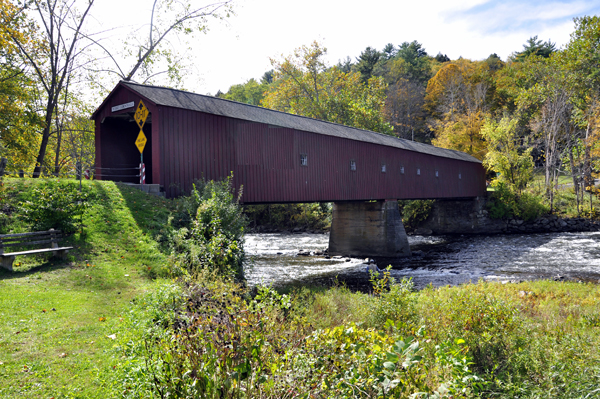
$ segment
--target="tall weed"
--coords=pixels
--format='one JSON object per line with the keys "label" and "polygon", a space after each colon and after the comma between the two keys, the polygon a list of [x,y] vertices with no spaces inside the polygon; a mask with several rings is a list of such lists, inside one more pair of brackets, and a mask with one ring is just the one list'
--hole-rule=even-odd
{"label": "tall weed", "polygon": [[420,294],[419,303],[420,307],[419,311],[424,317],[423,321],[427,326],[428,331],[437,342],[444,342],[459,337],[464,339],[472,355],[476,370],[480,372],[497,374],[508,367],[511,354],[520,343],[518,334],[513,334],[521,329],[522,320],[519,316],[519,309],[516,305],[494,295],[485,289],[483,285],[468,285],[461,288],[451,288],[435,290],[429,289]]}

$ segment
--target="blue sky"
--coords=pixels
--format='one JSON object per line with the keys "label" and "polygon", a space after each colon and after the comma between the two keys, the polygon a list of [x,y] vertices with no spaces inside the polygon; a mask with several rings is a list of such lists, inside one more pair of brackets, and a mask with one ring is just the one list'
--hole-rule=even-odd
{"label": "blue sky", "polygon": [[[224,22],[211,21],[209,32],[194,39],[191,55],[192,61],[185,87],[196,92],[213,94],[220,90],[226,92],[231,85],[244,82],[251,78],[259,79],[265,71],[271,69],[269,58],[290,54],[296,48],[318,39],[328,50],[328,60],[331,65],[349,55],[354,60],[368,45],[381,50],[388,42],[398,45],[405,41],[418,40],[431,56],[441,52],[453,59],[461,57],[477,60],[494,53],[505,59],[513,52],[521,50],[527,39],[536,35],[543,40],[550,40],[560,47],[567,43],[574,26],[573,17],[600,14],[600,1],[547,1],[421,0],[375,0],[356,2],[345,0],[311,0],[293,1],[271,0],[236,0],[235,15]],[[98,2],[95,12],[106,26],[108,20],[115,26],[139,23],[148,19],[150,2],[146,0],[103,0]],[[115,6],[121,11],[118,15],[114,13]]]}
{"label": "blue sky", "polygon": [[539,31],[550,31],[555,27],[572,21],[574,17],[585,15],[596,15],[600,13],[600,1],[520,1],[510,0],[508,1],[485,1],[468,8],[449,11],[446,15],[446,21],[461,19],[467,21],[474,31],[487,35],[509,34],[516,31],[528,32]]}

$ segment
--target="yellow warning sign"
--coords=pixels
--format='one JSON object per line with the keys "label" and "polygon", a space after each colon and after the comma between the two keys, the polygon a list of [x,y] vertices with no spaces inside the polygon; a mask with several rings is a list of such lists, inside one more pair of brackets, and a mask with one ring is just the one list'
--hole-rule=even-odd
{"label": "yellow warning sign", "polygon": [[139,153],[143,153],[144,148],[147,142],[147,139],[143,132],[143,131],[140,130],[140,132],[136,139],[135,144],[138,149],[141,152]]}
{"label": "yellow warning sign", "polygon": [[140,99],[140,101],[134,115],[134,118],[140,128],[141,130],[148,116],[149,112],[142,101]]}

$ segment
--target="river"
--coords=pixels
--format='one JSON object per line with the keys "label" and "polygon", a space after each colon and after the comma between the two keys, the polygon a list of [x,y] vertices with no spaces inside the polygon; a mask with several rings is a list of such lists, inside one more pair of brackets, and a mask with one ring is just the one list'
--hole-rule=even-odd
{"label": "river", "polygon": [[[521,235],[469,236],[409,236],[409,243],[416,256],[400,259],[376,259],[378,266],[382,269],[389,264],[393,267],[391,274],[396,279],[411,278],[416,288],[422,288],[429,284],[436,286],[453,285],[482,280],[493,281],[515,281],[537,279],[556,279],[600,283],[600,232],[583,232],[579,233],[556,233]],[[268,284],[278,287],[303,285],[328,286],[341,282],[351,289],[365,291],[369,289],[369,276],[365,270],[364,259],[338,257],[330,259],[323,255],[301,256],[299,252],[317,252],[325,250],[328,245],[329,234],[295,234],[271,233],[271,234],[246,234],[245,249],[247,257],[245,272],[249,285]]]}

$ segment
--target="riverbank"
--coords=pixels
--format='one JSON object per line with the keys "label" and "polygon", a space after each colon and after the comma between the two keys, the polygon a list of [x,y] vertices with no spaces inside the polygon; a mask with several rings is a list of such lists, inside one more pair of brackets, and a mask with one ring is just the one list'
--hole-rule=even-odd
{"label": "riverbank", "polygon": [[428,235],[476,234],[512,234],[558,232],[579,232],[600,231],[600,221],[587,218],[552,215],[543,215],[532,220],[525,220],[520,218],[492,219],[487,207],[488,198],[483,197],[473,199],[459,200],[438,200],[433,203],[427,218],[407,234]]}

